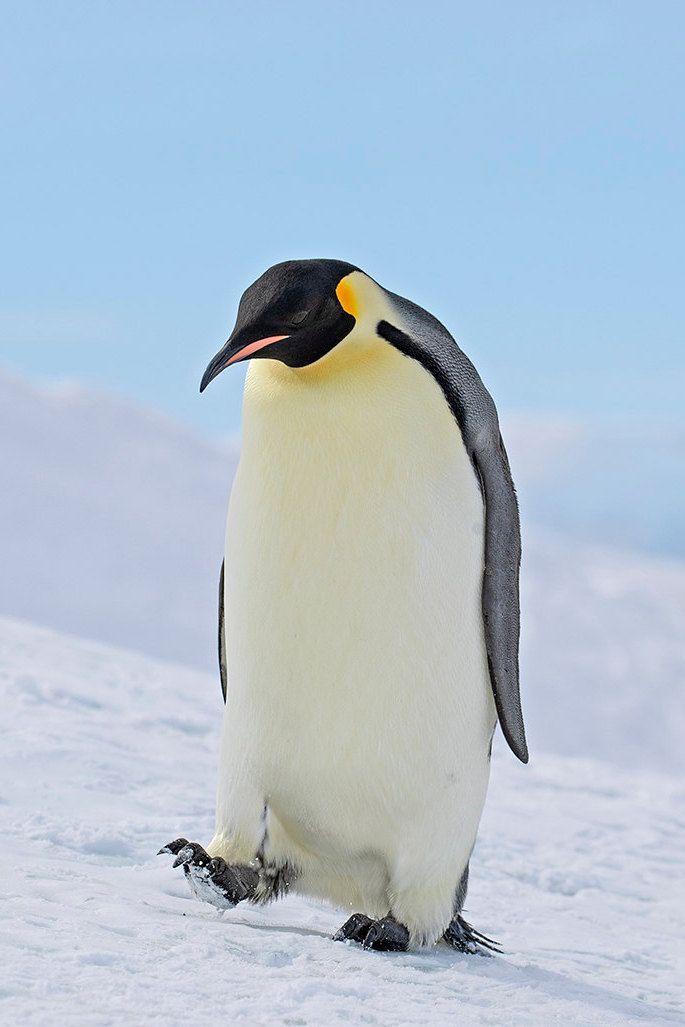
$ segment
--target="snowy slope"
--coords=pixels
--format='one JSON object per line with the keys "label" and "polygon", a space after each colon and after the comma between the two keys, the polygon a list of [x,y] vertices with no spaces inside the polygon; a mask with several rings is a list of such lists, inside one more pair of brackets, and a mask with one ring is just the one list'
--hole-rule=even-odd
{"label": "snowy slope", "polygon": [[236,448],[214,446],[167,418],[77,384],[38,387],[0,371],[0,612],[194,665],[213,666],[215,647],[214,614],[228,490],[237,460]]}
{"label": "snowy slope", "polygon": [[579,545],[555,535],[529,530],[522,577],[522,680],[525,714],[531,750],[598,757],[635,769],[657,769],[683,774],[685,767],[685,566],[637,554]]}
{"label": "snowy slope", "polygon": [[2,931],[0,939],[0,1021],[11,1025],[200,1024],[483,1024],[506,1025],[682,1023],[685,1015],[684,917],[685,846],[682,784],[663,775],[630,773],[596,763],[560,757],[535,758],[527,769],[505,756],[495,757],[492,786],[474,859],[467,913],[477,927],[501,940],[508,954],[496,959],[463,956],[446,949],[399,955],[372,954],[328,940],[345,913],[293,897],[267,909],[237,908],[222,919],[189,897],[182,877],[154,852],[178,833],[207,842],[211,834],[220,697],[216,679],[9,620],[0,620],[0,682],[3,722],[0,768]]}

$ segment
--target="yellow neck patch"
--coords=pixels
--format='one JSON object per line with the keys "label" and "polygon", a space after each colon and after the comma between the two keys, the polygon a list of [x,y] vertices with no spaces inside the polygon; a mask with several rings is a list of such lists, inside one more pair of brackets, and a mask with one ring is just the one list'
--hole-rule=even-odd
{"label": "yellow neck patch", "polygon": [[345,311],[356,319],[359,317],[359,303],[353,287],[349,280],[350,276],[348,275],[339,282],[336,288],[336,295],[342,307]]}

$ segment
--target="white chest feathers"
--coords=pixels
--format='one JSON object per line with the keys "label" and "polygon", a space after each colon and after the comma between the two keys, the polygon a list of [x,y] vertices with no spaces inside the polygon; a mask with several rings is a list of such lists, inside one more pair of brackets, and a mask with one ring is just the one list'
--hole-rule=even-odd
{"label": "white chest feathers", "polygon": [[305,693],[315,707],[331,709],[352,688],[367,710],[378,700],[379,713],[392,694],[401,703],[404,683],[422,702],[454,676],[457,666],[484,660],[480,598],[483,563],[484,508],[478,484],[456,423],[438,386],[420,365],[381,342],[381,353],[339,374],[308,378],[273,363],[255,364],[246,387],[243,454],[231,502],[227,541],[227,628],[230,688],[239,687],[248,663],[252,675],[257,638],[260,666],[272,656],[271,678],[280,667],[281,684],[271,684],[296,702],[293,692]]}
{"label": "white chest feathers", "polygon": [[[475,837],[487,785],[489,745],[496,718],[489,684],[481,611],[485,513],[479,487],[457,425],[437,384],[419,364],[371,336],[357,338],[353,358],[343,350],[304,370],[293,370],[271,361],[253,361],[246,384],[242,457],[231,497],[226,544],[226,631],[228,683],[214,851],[246,860],[264,843],[266,806],[270,845],[293,864],[328,866],[331,876],[360,876],[360,860],[369,859],[368,890],[382,889],[401,865],[444,850],[449,881],[462,872]],[[312,884],[312,890],[344,897],[358,893]]]}

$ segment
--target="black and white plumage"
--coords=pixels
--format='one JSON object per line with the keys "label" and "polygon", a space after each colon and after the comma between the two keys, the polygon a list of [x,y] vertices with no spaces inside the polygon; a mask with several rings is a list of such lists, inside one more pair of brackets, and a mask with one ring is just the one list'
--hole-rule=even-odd
{"label": "black and white plumage", "polygon": [[220,600],[219,646],[225,709],[215,834],[207,852],[230,863],[282,870],[293,890],[324,897],[364,915],[349,926],[350,936],[379,949],[430,943],[442,937],[466,951],[488,943],[460,919],[469,861],[487,788],[490,744],[497,716],[511,748],[524,763],[528,759],[519,694],[518,670],[520,533],[515,493],[494,405],[474,367],[444,327],[426,311],[384,289],[354,266],[337,261],[297,261],[275,266],[245,292],[231,339],[207,368],[202,388],[228,364],[253,357],[246,385],[242,455],[231,498]]}

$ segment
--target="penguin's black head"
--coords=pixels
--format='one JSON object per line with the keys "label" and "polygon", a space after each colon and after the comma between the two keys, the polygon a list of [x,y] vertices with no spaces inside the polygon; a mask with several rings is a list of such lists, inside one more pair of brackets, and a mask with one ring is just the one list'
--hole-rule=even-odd
{"label": "penguin's black head", "polygon": [[352,329],[355,323],[342,281],[357,268],[343,261],[322,259],[282,262],[270,268],[245,291],[240,302],[235,327],[228,341],[210,362],[203,376],[200,392],[228,365],[251,358],[264,358],[277,360],[291,367],[304,367],[317,361],[341,341]]}

